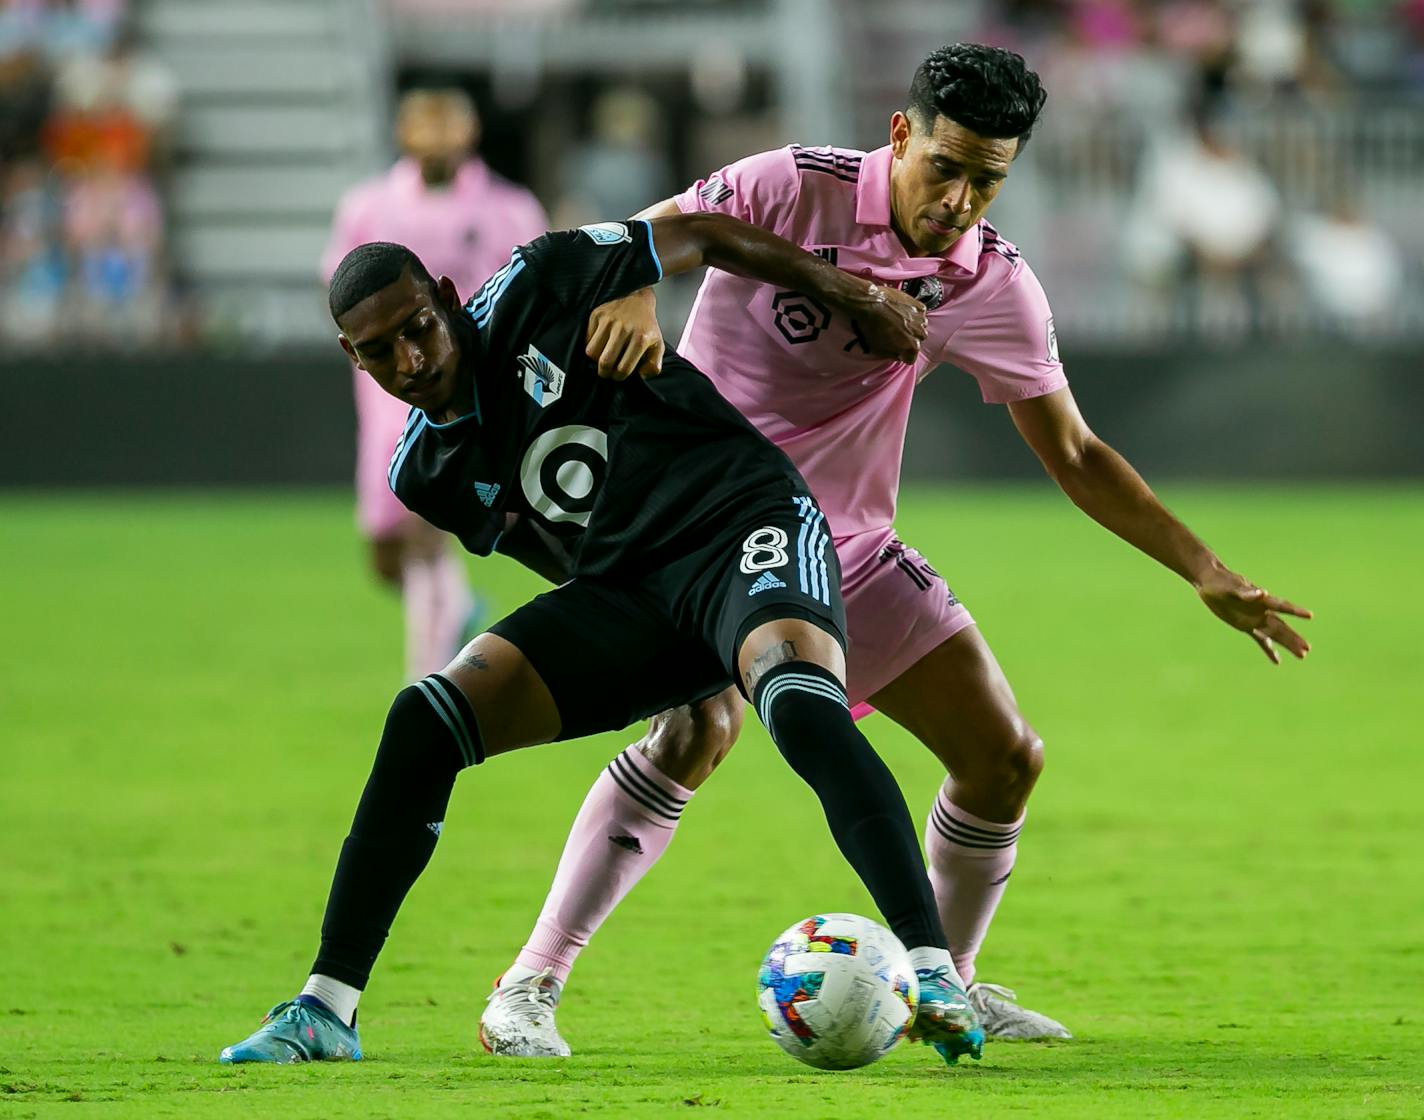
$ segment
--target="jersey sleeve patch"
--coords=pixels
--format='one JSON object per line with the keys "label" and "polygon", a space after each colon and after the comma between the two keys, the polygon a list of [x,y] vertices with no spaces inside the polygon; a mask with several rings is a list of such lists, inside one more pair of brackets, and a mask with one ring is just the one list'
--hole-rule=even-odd
{"label": "jersey sleeve patch", "polygon": [[625,223],[617,222],[608,222],[579,226],[580,231],[588,236],[596,243],[602,245],[613,245],[632,242],[632,237],[628,227]]}

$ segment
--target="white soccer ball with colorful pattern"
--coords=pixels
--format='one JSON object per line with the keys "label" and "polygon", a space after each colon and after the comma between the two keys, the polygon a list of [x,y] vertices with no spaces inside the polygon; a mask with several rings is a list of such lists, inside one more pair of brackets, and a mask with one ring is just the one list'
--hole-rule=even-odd
{"label": "white soccer ball with colorful pattern", "polygon": [[758,974],[758,1002],[773,1039],[790,1055],[815,1068],[834,1070],[863,1067],[883,1057],[904,1037],[914,1019],[919,1002],[918,982],[904,946],[890,931],[870,919],[853,914],[831,913],[810,917],[789,928],[771,945]]}

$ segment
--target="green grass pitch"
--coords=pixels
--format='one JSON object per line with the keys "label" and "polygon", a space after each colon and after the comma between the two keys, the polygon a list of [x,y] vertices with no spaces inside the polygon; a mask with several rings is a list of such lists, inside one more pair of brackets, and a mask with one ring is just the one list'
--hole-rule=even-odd
{"label": "green grass pitch", "polygon": [[[819,909],[869,911],[869,900],[834,852],[818,810],[756,726],[692,805],[667,857],[594,942],[575,969],[560,1020],[576,1057],[546,1064],[491,1060],[475,1040],[484,993],[531,925],[573,813],[596,772],[634,733],[525,752],[461,777],[436,859],[402,913],[361,1012],[367,1062],[336,1067],[222,1068],[215,1057],[306,976],[332,866],[399,675],[399,608],[367,579],[344,496],[8,497],[1,500],[0,810],[0,1116],[658,1117],[701,1114],[780,1117],[1424,1117],[1424,755],[1418,733],[1424,491],[1386,488],[1169,489],[1168,498],[1233,566],[1317,611],[1311,660],[1273,670],[1248,640],[1215,623],[1186,587],[1086,521],[1046,485],[908,494],[900,524],[975,611],[1050,752],[1014,877],[980,969],[1076,1029],[1071,1044],[991,1044],[982,1063],[948,1071],[924,1047],[905,1047],[863,1072],[822,1075],[791,1062],[764,1037],[752,996],[755,967],[768,941],[792,920]],[[938,780],[934,760],[880,716],[865,724],[922,820]],[[504,609],[535,590],[533,578],[493,560],[475,572]]]}

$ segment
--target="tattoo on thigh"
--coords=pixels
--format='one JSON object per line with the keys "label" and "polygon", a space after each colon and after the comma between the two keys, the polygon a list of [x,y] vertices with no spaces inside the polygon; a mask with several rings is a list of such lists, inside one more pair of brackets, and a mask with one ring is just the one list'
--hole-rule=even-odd
{"label": "tattoo on thigh", "polygon": [[458,659],[459,664],[477,670],[484,670],[488,668],[486,658],[478,651],[467,649],[461,653]]}
{"label": "tattoo on thigh", "polygon": [[757,683],[766,672],[777,665],[797,659],[797,653],[794,641],[786,640],[766,651],[754,659],[745,674],[747,693],[753,693]]}

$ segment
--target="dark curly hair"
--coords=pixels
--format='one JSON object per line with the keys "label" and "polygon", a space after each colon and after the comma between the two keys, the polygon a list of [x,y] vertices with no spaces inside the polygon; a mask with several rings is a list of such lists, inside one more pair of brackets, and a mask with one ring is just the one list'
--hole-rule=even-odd
{"label": "dark curly hair", "polygon": [[935,50],[917,69],[909,89],[907,114],[925,131],[932,129],[936,115],[942,115],[976,134],[997,139],[1019,139],[1019,152],[1025,146],[1047,98],[1037,74],[1028,68],[1022,56],[1009,50],[972,43],[954,43]]}
{"label": "dark curly hair", "polygon": [[405,246],[387,242],[371,242],[358,246],[346,255],[337,267],[329,285],[328,304],[333,319],[338,320],[358,303],[398,280],[408,269],[415,280],[433,287],[435,282],[418,256]]}

